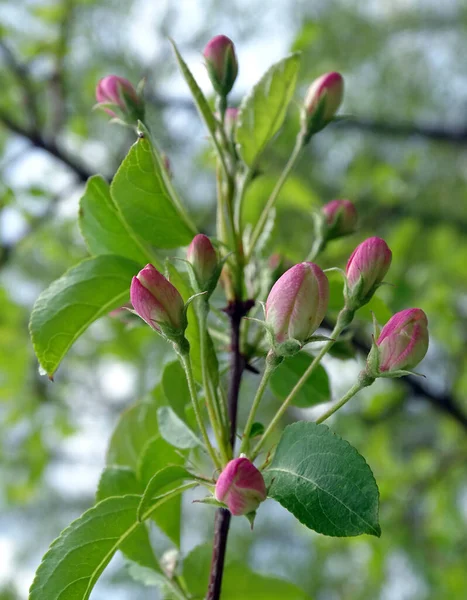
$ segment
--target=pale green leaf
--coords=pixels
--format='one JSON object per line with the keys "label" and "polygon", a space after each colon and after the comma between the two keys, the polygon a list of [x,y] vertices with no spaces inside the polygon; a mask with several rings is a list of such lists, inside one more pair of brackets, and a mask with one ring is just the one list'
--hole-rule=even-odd
{"label": "pale green leaf", "polygon": [[203,446],[201,441],[185,422],[181,420],[173,410],[169,407],[163,406],[158,411],[158,421],[160,434],[166,441],[176,448],[185,449],[193,448],[199,446]]}
{"label": "pale green leaf", "polygon": [[95,255],[104,254],[114,254],[134,260],[142,266],[148,262],[154,260],[138,237],[136,233],[129,228],[118,211],[112,200],[108,183],[101,176],[95,175],[88,180],[84,193],[80,201],[79,222],[80,229],[90,253]]}
{"label": "pale green leaf", "polygon": [[155,150],[146,136],[139,138],[137,142],[132,146],[128,154],[120,166],[112,182],[111,193],[113,200],[126,222],[141,239],[157,248],[174,248],[188,245],[191,241],[195,232],[172,197],[166,184],[159,162],[154,155]]}
{"label": "pale green leaf", "polygon": [[284,122],[288,106],[295,89],[300,60],[300,54],[294,53],[270,67],[270,68],[242,101],[237,121],[236,134],[237,147],[242,160],[250,167],[254,166],[268,143],[279,130]]}
{"label": "pale green leaf", "polygon": [[129,299],[129,290],[132,277],[138,272],[140,265],[125,258],[111,255],[104,255],[87,259],[73,267],[60,278],[51,284],[37,299],[31,316],[30,330],[35,352],[43,369],[51,377],[65,354],[74,342],[95,320],[126,303]]}

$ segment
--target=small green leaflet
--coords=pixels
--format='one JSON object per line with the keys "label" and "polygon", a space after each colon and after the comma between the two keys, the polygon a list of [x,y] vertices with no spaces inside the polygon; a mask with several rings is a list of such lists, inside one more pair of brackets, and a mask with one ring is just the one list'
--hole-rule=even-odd
{"label": "small green leaflet", "polygon": [[266,483],[269,487],[268,494],[293,514],[303,524],[319,533],[332,536],[353,536],[366,533],[380,537],[381,531],[378,520],[379,492],[372,472],[365,460],[349,443],[335,434],[325,425],[320,425],[310,422],[297,422],[285,428],[270,467],[264,473]]}
{"label": "small green leaflet", "polygon": [[300,61],[300,56],[297,52],[278,62],[271,67],[243,100],[240,107],[236,130],[237,148],[242,159],[251,169],[255,165],[267,144],[280,129],[284,121],[289,103],[294,93]]}
{"label": "small green leaflet", "polygon": [[138,271],[141,265],[122,257],[111,255],[103,255],[87,259],[70,269],[61,277],[50,285],[38,298],[31,315],[30,331],[35,351],[41,366],[51,378],[60,362],[73,343],[95,320],[128,302],[131,279]]}

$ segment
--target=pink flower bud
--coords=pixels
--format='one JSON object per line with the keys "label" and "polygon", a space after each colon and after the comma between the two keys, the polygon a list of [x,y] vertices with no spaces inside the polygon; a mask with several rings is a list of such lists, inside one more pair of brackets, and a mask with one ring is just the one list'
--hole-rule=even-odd
{"label": "pink flower bud", "polygon": [[216,252],[211,242],[207,236],[203,234],[198,234],[193,239],[187,251],[187,259],[192,265],[195,272],[198,283],[202,292],[206,290],[210,281],[217,271],[218,261]]}
{"label": "pink flower bud", "polygon": [[203,53],[211,82],[214,88],[218,94],[225,97],[229,93],[232,88],[238,73],[238,63],[233,42],[226,36],[222,35],[218,35],[210,40],[204,49]]}
{"label": "pink flower bud", "polygon": [[377,237],[373,237],[364,241],[355,249],[350,257],[346,267],[347,283],[347,299],[354,305],[358,307],[368,302],[378,286],[382,281],[389,269],[392,259],[392,255],[391,251],[383,239]]}
{"label": "pink flower bud", "polygon": [[318,78],[312,83],[307,92],[304,103],[305,110],[309,118],[313,118],[317,113],[322,100],[323,104],[319,117],[321,121],[326,122],[333,118],[339,107],[343,99],[344,83],[342,76],[336,72],[331,72],[323,75]]}
{"label": "pink flower bud", "polygon": [[[128,99],[135,105],[140,104],[140,100],[132,84],[125,78],[114,75],[110,75],[101,79],[98,83],[96,90],[96,97],[98,104],[114,104],[123,111],[127,111]],[[118,115],[109,108],[105,107],[105,112],[114,118]]]}
{"label": "pink flower bud", "polygon": [[216,484],[215,492],[215,496],[217,500],[227,505],[231,513],[235,516],[246,515],[253,512],[258,508],[259,504],[265,500],[267,496],[266,486],[261,472],[246,458],[237,458],[230,461],[223,470]]}
{"label": "pink flower bud", "polygon": [[322,209],[322,213],[324,214],[327,226],[327,239],[335,238],[347,235],[352,233],[355,231],[357,224],[357,212],[354,204],[348,200],[345,199],[341,200],[333,200],[325,205]]}
{"label": "pink flower bud", "polygon": [[429,342],[427,315],[421,309],[413,308],[401,311],[395,314],[384,327],[376,343],[379,351],[379,368],[380,372],[412,369],[423,359],[426,354]]}
{"label": "pink flower bud", "polygon": [[135,312],[155,330],[160,331],[180,332],[184,330],[184,301],[176,288],[152,265],[148,264],[145,268],[140,271],[137,276],[133,278],[130,289],[130,297]]}
{"label": "pink flower bud", "polygon": [[327,277],[321,269],[314,263],[304,262],[294,266],[286,271],[276,282],[269,293],[266,304],[266,322],[271,328],[278,343],[283,342],[289,339],[295,339],[302,343],[309,339],[322,322],[326,313],[329,297],[329,285]]}

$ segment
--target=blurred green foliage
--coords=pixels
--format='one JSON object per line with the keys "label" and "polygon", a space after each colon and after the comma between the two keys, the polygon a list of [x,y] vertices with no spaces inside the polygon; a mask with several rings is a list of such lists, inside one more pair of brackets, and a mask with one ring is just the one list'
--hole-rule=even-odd
{"label": "blurred green foliage", "polygon": [[[170,157],[175,184],[202,231],[212,232],[215,186],[201,125],[176,68],[166,36],[175,38],[190,67],[199,67],[201,47],[214,34],[224,32],[237,42],[241,76],[234,97],[238,100],[274,60],[293,50],[302,51],[298,103],[311,79],[329,69],[342,71],[347,85],[343,112],[351,117],[319,134],[302,158],[279,198],[275,227],[268,248],[292,261],[302,260],[311,247],[312,210],[335,197],[348,197],[356,203],[362,225],[357,235],[330,245],[320,261],[323,266],[343,265],[353,247],[370,234],[384,237],[394,252],[389,281],[380,294],[392,311],[419,305],[429,316],[432,344],[421,370],[428,376],[418,389],[397,381],[380,383],[356,398],[332,426],[365,456],[379,482],[382,538],[333,539],[306,532],[278,507],[259,514],[252,537],[246,523],[235,523],[229,551],[233,560],[247,561],[255,572],[273,574],[295,583],[317,600],[407,599],[412,600],[464,599],[466,583],[467,459],[467,215],[466,192],[467,131],[465,69],[467,6],[460,0],[436,4],[428,0],[362,3],[357,0],[321,0],[311,3],[276,1],[265,6],[260,0],[222,2],[211,0],[177,3],[64,0],[0,2],[0,150],[0,300],[0,544],[8,550],[1,575],[0,599],[24,598],[34,568],[48,544],[70,520],[90,504],[110,432],[122,410],[143,397],[161,378],[163,365],[173,358],[151,333],[126,316],[101,318],[77,343],[62,363],[54,385],[39,375],[27,328],[32,303],[44,287],[87,254],[77,226],[78,202],[87,172],[111,177],[134,138],[129,131],[110,126],[102,115],[91,111],[97,78],[113,71],[136,82],[146,75],[150,122],[161,147]],[[293,108],[284,127],[259,164],[260,173],[248,196],[244,213],[254,223],[292,148],[298,121],[298,110]],[[186,511],[187,549],[210,538],[212,510],[206,506]],[[337,394],[352,381],[356,363],[333,358],[325,362]],[[135,593],[126,580],[113,580],[112,571],[95,593],[96,599]],[[258,382],[250,373],[244,384],[243,405]],[[368,317],[363,318],[357,338],[368,344]],[[271,394],[263,410],[270,413],[277,402]],[[195,72],[205,86],[201,68]]]}

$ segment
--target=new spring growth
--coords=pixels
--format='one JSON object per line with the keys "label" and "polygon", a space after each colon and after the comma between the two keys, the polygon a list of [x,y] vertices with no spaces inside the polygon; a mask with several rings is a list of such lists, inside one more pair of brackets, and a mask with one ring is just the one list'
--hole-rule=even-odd
{"label": "new spring growth", "polygon": [[232,460],[228,463],[220,475],[215,488],[215,498],[226,505],[234,516],[248,515],[256,511],[261,502],[266,501],[267,493],[266,486],[261,472],[246,457],[240,457]]}
{"label": "new spring growth", "polygon": [[144,102],[131,83],[125,78],[114,75],[110,75],[101,79],[98,83],[96,90],[97,107],[101,108],[109,115],[129,125],[136,125],[137,121],[144,119]]}
{"label": "new spring growth", "polygon": [[193,266],[194,281],[192,281],[193,287],[197,293],[202,292],[207,292],[206,299],[211,295],[215,288],[220,274],[221,266],[219,263],[216,251],[208,237],[203,234],[198,234],[193,239],[187,251],[187,260]]}
{"label": "new spring growth", "polygon": [[226,35],[218,35],[211,39],[206,46],[203,52],[208,73],[212,84],[216,92],[222,97],[226,97],[231,90],[238,74],[238,63],[233,42]]}
{"label": "new spring growth", "polygon": [[302,129],[305,140],[305,142],[309,141],[310,137],[325,127],[333,118],[342,102],[344,90],[344,82],[342,76],[336,72],[331,72],[322,75],[311,84],[305,97],[302,115]]}
{"label": "new spring growth", "polygon": [[346,274],[347,280],[345,290],[346,307],[351,310],[355,310],[369,302],[376,290],[380,285],[388,271],[392,260],[392,255],[391,251],[383,239],[376,237],[372,237],[361,243],[353,252],[349,259],[346,269]]}
{"label": "new spring growth", "polygon": [[152,265],[148,264],[145,268],[140,271],[137,276],[133,277],[130,289],[130,299],[136,313],[149,325],[155,330],[161,333],[170,341],[179,342],[183,339],[183,335],[187,325],[184,301],[176,288]]}
{"label": "new spring growth", "polygon": [[322,212],[324,219],[325,239],[328,241],[340,237],[348,235],[356,231],[357,224],[357,212],[355,206],[350,200],[344,199],[336,199],[328,203],[322,208]]}
{"label": "new spring growth", "polygon": [[396,377],[404,375],[420,363],[425,356],[429,346],[428,323],[426,315],[421,309],[411,308],[396,313],[383,328],[377,340],[373,345],[367,361],[367,373],[374,377],[382,376]]}
{"label": "new spring growth", "polygon": [[329,299],[329,284],[326,276],[317,264],[304,262],[294,266],[286,271],[277,281],[272,288],[267,299],[265,311],[265,321],[275,353],[279,356],[289,355],[298,352],[303,345],[312,339],[312,335],[322,322],[326,313]]}

